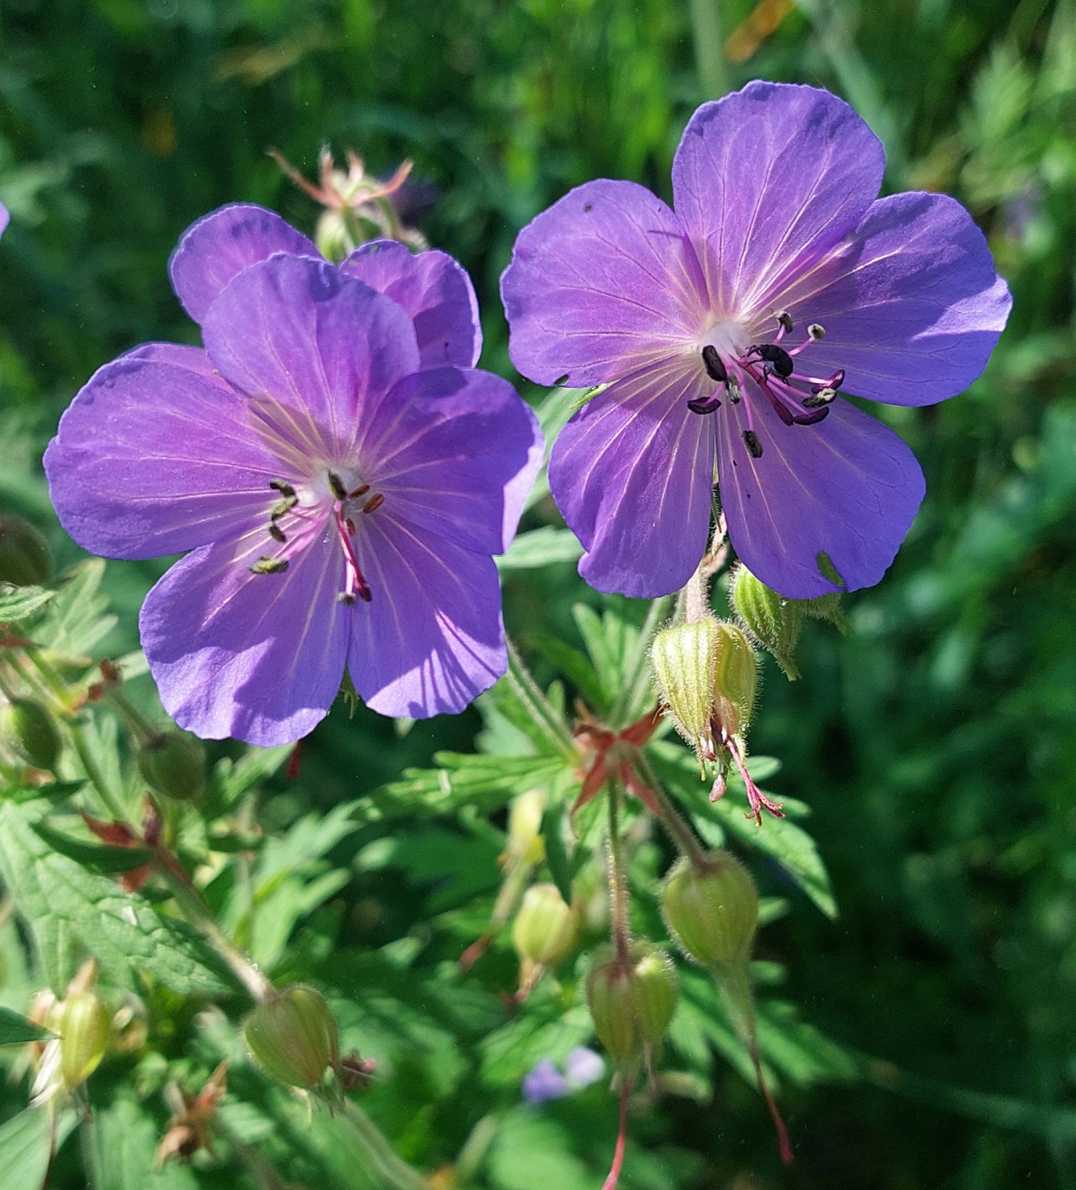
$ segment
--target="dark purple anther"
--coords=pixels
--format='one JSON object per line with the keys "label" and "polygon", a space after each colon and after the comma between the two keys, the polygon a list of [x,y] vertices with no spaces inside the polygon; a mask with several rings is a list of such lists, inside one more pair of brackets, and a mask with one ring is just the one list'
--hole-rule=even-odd
{"label": "dark purple anther", "polygon": [[775,374],[784,380],[794,372],[794,362],[791,356],[786,350],[775,344],[762,344],[753,346],[749,350],[749,354],[754,353],[771,365]]}
{"label": "dark purple anther", "polygon": [[728,377],[727,371],[723,362],[715,347],[710,344],[702,348],[702,357],[708,376],[714,381],[722,384],[727,383]]}
{"label": "dark purple anther", "polygon": [[687,402],[688,407],[692,412],[701,415],[711,414],[721,407],[721,401],[715,397],[707,397],[690,400],[692,401]]}

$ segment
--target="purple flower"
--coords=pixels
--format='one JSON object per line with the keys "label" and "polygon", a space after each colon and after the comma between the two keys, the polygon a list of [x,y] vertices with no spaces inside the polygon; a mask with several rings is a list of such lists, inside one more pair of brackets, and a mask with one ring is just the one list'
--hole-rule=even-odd
{"label": "purple flower", "polygon": [[319,259],[311,243],[268,210],[232,205],[207,216],[187,231],[170,263],[174,290],[202,330],[205,350],[159,343],[142,346],[99,370],[75,398],[44,458],[52,497],[64,528],[87,550],[130,560],[191,550],[149,593],[140,616],[141,640],[165,707],[180,725],[206,738],[236,737],[263,746],[294,740],[311,730],[328,711],[346,670],[366,704],[384,714],[417,717],[460,711],[504,672],[506,664],[494,555],[508,547],[540,458],[541,440],[534,417],[506,381],[473,368],[481,345],[473,291],[464,270],[440,251],[413,255],[397,243],[364,244],[339,269]]}
{"label": "purple flower", "polygon": [[565,1075],[568,1085],[575,1089],[583,1089],[602,1079],[605,1073],[605,1062],[597,1052],[586,1047],[579,1046],[570,1051],[565,1061]]}
{"label": "purple flower", "polygon": [[553,495],[586,551],[580,572],[597,589],[650,598],[683,587],[706,550],[715,475],[732,545],[754,574],[787,597],[811,597],[879,582],[911,524],[925,488],[913,454],[895,434],[842,398],[845,392],[898,405],[926,405],[957,394],[981,374],[1012,304],[981,234],[960,204],[943,195],[912,192],[876,199],[884,170],[883,146],[849,106],[822,89],[754,82],[739,92],[699,108],[685,130],[673,167],[674,210],[634,182],[595,180],[572,191],[522,230],[502,283],[513,360],[522,374],[539,383],[605,387],[571,419],[555,445],[549,472]]}
{"label": "purple flower", "polygon": [[602,1078],[605,1072],[605,1063],[601,1056],[587,1047],[576,1047],[566,1057],[563,1074],[550,1059],[543,1059],[525,1076],[522,1086],[523,1097],[532,1105],[564,1097],[584,1089]]}
{"label": "purple flower", "polygon": [[4,233],[9,222],[9,213],[6,207],[0,202],[0,236]]}

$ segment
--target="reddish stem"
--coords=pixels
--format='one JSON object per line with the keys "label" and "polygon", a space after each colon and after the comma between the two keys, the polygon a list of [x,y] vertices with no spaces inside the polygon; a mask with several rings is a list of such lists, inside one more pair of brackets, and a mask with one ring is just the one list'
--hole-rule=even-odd
{"label": "reddish stem", "polygon": [[628,1114],[628,1102],[631,1089],[631,1081],[622,1077],[619,1095],[618,1120],[618,1133],[611,1166],[603,1186],[602,1190],[616,1190],[623,1165],[626,1147]]}

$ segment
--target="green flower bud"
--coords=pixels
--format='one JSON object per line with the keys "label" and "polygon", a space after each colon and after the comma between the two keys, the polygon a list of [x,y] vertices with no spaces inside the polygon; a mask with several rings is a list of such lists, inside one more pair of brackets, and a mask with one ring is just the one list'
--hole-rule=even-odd
{"label": "green flower bud", "polygon": [[336,1023],[325,1000],[317,990],[309,986],[296,984],[283,989],[259,1005],[248,1019],[244,1028],[244,1037],[252,1057],[265,1074],[288,1086],[310,1089],[320,1084],[328,1067],[336,1065],[338,1057],[338,1032]]}
{"label": "green flower bud", "polygon": [[703,965],[744,963],[750,954],[758,918],[758,894],[750,874],[736,858],[725,850],[710,853],[705,871],[698,869],[685,858],[680,860],[670,872],[663,891],[662,908],[667,926],[685,953]]}
{"label": "green flower bud", "polygon": [[541,830],[546,798],[542,790],[534,789],[517,796],[510,805],[508,824],[508,851],[513,857],[530,864],[538,864],[544,858],[545,848]]}
{"label": "green flower bud", "polygon": [[718,718],[729,735],[742,735],[748,727],[753,711],[757,692],[758,662],[754,649],[744,632],[732,623],[720,621],[714,680],[715,690],[715,705]]}
{"label": "green flower bud", "polygon": [[157,793],[179,800],[197,799],[205,789],[205,761],[203,748],[198,738],[177,730],[169,730],[157,734],[142,745],[138,755],[139,770],[146,783]]}
{"label": "green flower bud", "polygon": [[743,626],[758,644],[772,654],[788,679],[793,682],[800,676],[795,661],[795,652],[802,624],[803,604],[797,601],[787,600],[761,582],[741,563],[736,569],[731,584],[731,602]]}
{"label": "green flower bud", "polygon": [[640,942],[631,944],[626,960],[619,959],[607,946],[595,954],[588,976],[586,986],[587,1001],[597,1035],[606,1050],[615,1061],[624,1062],[636,1056],[645,1046],[654,1047],[660,1043],[674,1014],[679,992],[679,982],[675,967],[667,953],[649,943]]}
{"label": "green flower bud", "polygon": [[314,238],[319,251],[331,262],[340,264],[357,246],[357,242],[352,233],[351,223],[348,212],[340,209],[327,209],[322,213],[317,222]]}
{"label": "green flower bud", "polygon": [[719,622],[711,615],[705,615],[696,621],[671,625],[661,630],[655,636],[651,648],[651,662],[661,698],[681,735],[700,752],[710,748],[711,720],[714,714],[714,681],[720,638]]}
{"label": "green flower bud", "polygon": [[81,1085],[99,1065],[108,1048],[111,1028],[111,1016],[105,1005],[91,990],[70,993],[59,1007],[55,1026],[60,1035],[60,1073],[65,1088],[70,1091]]}
{"label": "green flower bud", "polygon": [[35,768],[52,771],[59,755],[62,744],[59,732],[52,718],[43,705],[33,699],[18,697],[4,705],[0,710],[0,740],[20,759]]}
{"label": "green flower bud", "polygon": [[20,586],[41,584],[47,581],[51,573],[51,554],[46,541],[36,528],[21,518],[12,516],[0,516],[0,581]]}
{"label": "green flower bud", "polygon": [[579,914],[575,909],[567,905],[553,883],[541,883],[531,886],[527,891],[514,920],[512,936],[517,953],[525,961],[545,967],[556,967],[566,959],[576,947],[579,934]]}

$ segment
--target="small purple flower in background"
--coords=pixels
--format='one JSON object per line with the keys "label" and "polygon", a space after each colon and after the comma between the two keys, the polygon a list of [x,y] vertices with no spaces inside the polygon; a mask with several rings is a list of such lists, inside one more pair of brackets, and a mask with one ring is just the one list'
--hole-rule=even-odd
{"label": "small purple flower in background", "polygon": [[0,202],[0,234],[2,236],[9,222],[9,213],[6,207]]}
{"label": "small purple flower in background", "polygon": [[502,282],[513,362],[532,381],[576,387],[607,385],[570,420],[555,444],[549,472],[553,497],[586,550],[579,572],[597,589],[650,598],[682,588],[706,550],[715,475],[732,545],[753,573],[786,597],[805,598],[878,583],[912,522],[924,492],[923,473],[900,437],[843,399],[844,392],[898,405],[928,405],[959,393],[982,373],[1012,304],[982,235],[961,205],[943,194],[905,193],[877,199],[884,168],[884,149],[862,119],[843,101],[818,88],[755,82],[736,93],[698,108],[685,130],[672,168],[675,211],[633,182],[598,180],[573,190],[522,230]]}
{"label": "small purple flower in background", "polygon": [[550,1059],[542,1059],[525,1077],[522,1084],[523,1097],[531,1104],[537,1104],[565,1097],[589,1086],[603,1078],[605,1073],[605,1062],[599,1054],[585,1047],[575,1047],[565,1060],[563,1074]]}
{"label": "small purple flower in background", "polygon": [[541,436],[532,414],[506,381],[473,368],[481,346],[476,304],[467,274],[443,252],[412,254],[398,243],[365,244],[338,268],[320,260],[312,243],[268,210],[234,205],[208,215],[185,234],[169,266],[175,291],[202,331],[205,350],[166,344],[144,345],[100,369],[75,398],[45,456],[45,467],[59,519],[76,541],[97,555],[133,559],[192,550],[149,592],[140,617],[141,640],[165,707],[180,725],[206,738],[234,737],[263,746],[296,740],[327,714],[347,668],[357,693],[379,713],[416,718],[461,711],[507,668],[494,555],[508,548],[541,456]]}

